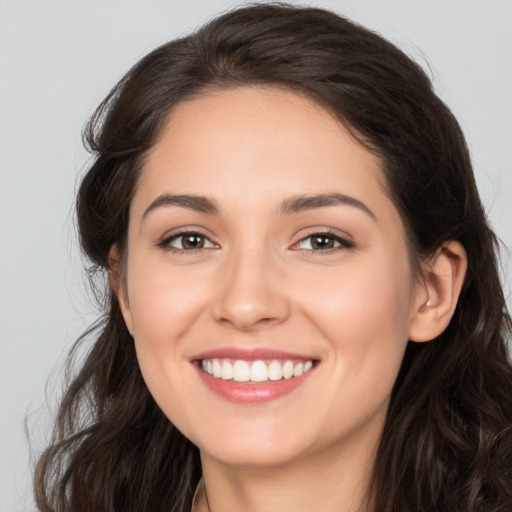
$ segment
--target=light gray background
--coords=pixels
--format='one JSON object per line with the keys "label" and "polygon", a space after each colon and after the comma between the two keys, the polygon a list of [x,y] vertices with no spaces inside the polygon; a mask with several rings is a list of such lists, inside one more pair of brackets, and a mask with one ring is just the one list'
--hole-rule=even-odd
{"label": "light gray background", "polygon": [[[30,486],[29,449],[24,423],[27,416],[33,452],[37,452],[48,432],[48,410],[45,406],[45,385],[50,374],[54,375],[48,390],[51,404],[59,393],[59,375],[65,353],[76,337],[95,317],[93,304],[87,297],[77,251],[71,212],[77,178],[88,159],[81,147],[80,130],[88,116],[114,83],[136,60],[156,45],[194,28],[220,10],[237,4],[221,0],[0,0],[0,425],[0,512],[33,511]],[[492,223],[505,244],[512,248],[512,30],[512,0],[327,0],[308,3],[333,9],[384,34],[418,60],[429,63],[437,89],[459,119],[467,135],[481,192]],[[512,275],[510,258],[506,256],[505,268]]]}

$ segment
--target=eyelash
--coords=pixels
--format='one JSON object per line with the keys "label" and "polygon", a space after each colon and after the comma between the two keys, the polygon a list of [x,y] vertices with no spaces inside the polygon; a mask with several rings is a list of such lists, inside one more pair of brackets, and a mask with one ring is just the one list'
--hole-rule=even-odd
{"label": "eyelash", "polygon": [[[185,253],[189,252],[190,253],[213,248],[216,246],[207,236],[200,232],[196,231],[182,231],[169,237],[167,237],[160,241],[157,245],[161,248],[172,252]],[[204,247],[187,249],[183,248],[174,247],[170,245],[173,242],[180,239],[185,239],[185,237],[193,237],[193,236],[197,237],[201,239],[206,243],[211,244],[211,247]]]}
{"label": "eyelash", "polygon": [[[354,248],[354,243],[330,231],[319,231],[311,233],[304,237],[292,246],[292,250],[322,253],[329,253]],[[193,253],[199,251],[212,249],[218,246],[202,233],[197,231],[182,231],[162,240],[157,244],[160,248],[174,252],[181,253]],[[183,240],[180,248],[169,245],[176,240],[183,239],[188,236],[191,237],[195,236],[203,240],[203,243],[207,243],[212,244],[208,247],[191,248],[189,249],[183,248]],[[308,240],[312,242],[314,238],[322,238],[333,242],[335,246],[322,249],[306,248],[298,246]]]}
{"label": "eyelash", "polygon": [[[353,242],[342,237],[341,236],[330,231],[320,231],[316,232],[313,232],[304,237],[297,243],[293,245],[294,250],[305,251],[309,252],[322,253],[330,253],[342,250],[350,249],[354,247],[354,243]],[[303,248],[299,247],[300,244],[308,240],[312,241],[316,238],[321,238],[331,240],[336,244],[338,244],[337,246],[321,249],[313,249]]]}

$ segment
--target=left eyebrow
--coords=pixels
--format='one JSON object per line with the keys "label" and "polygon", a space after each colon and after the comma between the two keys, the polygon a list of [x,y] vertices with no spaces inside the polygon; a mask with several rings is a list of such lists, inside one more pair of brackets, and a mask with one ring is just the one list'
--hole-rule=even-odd
{"label": "left eyebrow", "polygon": [[340,205],[340,204],[354,207],[362,211],[375,221],[377,221],[376,215],[364,203],[357,199],[352,197],[337,193],[332,193],[328,194],[302,195],[285,200],[281,205],[280,213],[285,214],[296,213],[308,210],[331,206]]}
{"label": "left eyebrow", "polygon": [[142,216],[143,220],[152,211],[160,207],[173,206],[194,210],[203,213],[213,215],[218,215],[219,211],[214,201],[206,197],[193,195],[184,194],[180,195],[162,194],[154,200],[144,212]]}

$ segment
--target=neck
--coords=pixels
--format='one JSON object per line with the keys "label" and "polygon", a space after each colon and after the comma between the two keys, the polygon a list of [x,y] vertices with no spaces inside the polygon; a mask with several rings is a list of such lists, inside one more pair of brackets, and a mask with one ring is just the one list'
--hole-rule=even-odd
{"label": "neck", "polygon": [[243,467],[226,465],[204,454],[201,455],[203,468],[204,490],[198,496],[196,507],[197,512],[238,512],[242,510],[249,512],[309,512],[320,509],[324,512],[371,512],[366,503],[375,453],[376,442],[370,449],[367,444],[359,449],[353,447],[350,451],[331,447],[328,451],[287,464],[270,467]]}

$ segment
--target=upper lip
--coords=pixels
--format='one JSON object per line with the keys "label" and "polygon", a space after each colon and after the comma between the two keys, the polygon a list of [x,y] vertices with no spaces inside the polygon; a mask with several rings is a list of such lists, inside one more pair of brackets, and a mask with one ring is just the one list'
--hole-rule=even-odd
{"label": "upper lip", "polygon": [[219,348],[208,350],[195,355],[190,359],[194,360],[215,359],[224,359],[245,360],[250,361],[270,359],[293,359],[291,360],[301,359],[305,361],[316,359],[309,355],[305,355],[292,352],[284,351],[272,348],[264,348],[260,347],[256,348],[226,347]]}

